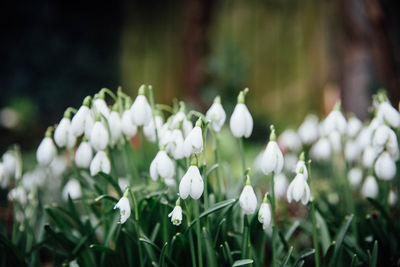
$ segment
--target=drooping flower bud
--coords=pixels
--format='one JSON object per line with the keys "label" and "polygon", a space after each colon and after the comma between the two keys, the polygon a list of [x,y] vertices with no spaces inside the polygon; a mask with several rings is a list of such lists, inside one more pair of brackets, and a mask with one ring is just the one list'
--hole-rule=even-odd
{"label": "drooping flower bud", "polygon": [[176,200],[176,205],[172,212],[167,216],[170,217],[171,217],[171,221],[174,225],[179,226],[181,224],[182,220],[182,209],[180,205],[180,198],[179,196],[177,202]]}
{"label": "drooping flower bud", "polygon": [[155,181],[160,177],[165,180],[167,180],[172,179],[175,174],[175,169],[174,164],[167,154],[165,150],[161,149],[157,154],[150,166],[150,176],[153,181]]}
{"label": "drooping flower bud", "polygon": [[244,213],[245,214],[249,215],[253,214],[256,210],[257,206],[257,199],[254,191],[252,186],[251,185],[250,178],[247,174],[247,178],[246,183],[242,191],[240,196],[239,201],[240,206]]}
{"label": "drooping flower bud", "polygon": [[57,150],[55,145],[51,137],[51,129],[49,128],[46,133],[45,137],[41,142],[37,150],[36,155],[38,163],[43,166],[48,166],[52,161],[55,157],[57,153]]}
{"label": "drooping flower bud", "polygon": [[96,150],[98,151],[103,150],[107,147],[109,140],[109,135],[107,130],[103,123],[100,121],[96,121],[91,132],[90,141],[91,146]]}
{"label": "drooping flower bud", "polygon": [[263,229],[265,230],[269,227],[271,226],[271,210],[270,206],[268,202],[267,195],[269,193],[266,193],[262,204],[261,205],[259,210],[258,217],[259,222],[263,224]]}
{"label": "drooping flower bud", "polygon": [[182,199],[186,199],[189,195],[194,199],[199,199],[201,196],[204,190],[204,183],[196,163],[193,160],[195,157],[192,158],[192,164],[189,168],[184,176],[183,176],[179,185],[179,192],[180,196]]}
{"label": "drooping flower bud", "polygon": [[110,160],[109,159],[104,151],[98,151],[92,161],[90,165],[90,172],[91,176],[93,176],[97,175],[100,171],[106,173],[106,174],[110,174],[111,168]]}
{"label": "drooping flower bud", "polygon": [[287,191],[287,199],[289,203],[293,200],[297,202],[301,201],[303,205],[305,205],[309,202],[311,194],[309,186],[304,175],[304,171],[303,169],[298,173],[290,184]]}
{"label": "drooping flower bud", "polygon": [[368,176],[364,182],[361,192],[364,197],[376,198],[378,195],[378,184],[376,180],[373,176]]}
{"label": "drooping flower bud", "polygon": [[192,153],[198,155],[202,152],[203,148],[203,141],[201,125],[201,119],[199,119],[195,126],[185,139],[183,148],[185,157],[189,157]]}
{"label": "drooping flower bud", "polygon": [[138,95],[135,100],[130,109],[131,119],[133,124],[137,126],[144,126],[148,124],[152,119],[152,110],[149,104],[145,95],[145,85],[142,85],[139,89]]}
{"label": "drooping flower bud", "polygon": [[210,121],[211,121],[211,125],[213,129],[215,132],[219,132],[224,124],[224,123],[226,119],[226,114],[221,104],[221,100],[219,96],[217,96],[214,100],[214,102],[208,110],[206,114],[206,119]]}
{"label": "drooping flower bud", "polygon": [[124,194],[123,197],[121,197],[117,204],[114,207],[114,209],[117,209],[117,207],[120,211],[120,216],[121,216],[120,220],[120,224],[121,224],[125,223],[130,216],[131,214],[131,210],[129,201],[128,196],[129,189],[127,189]]}
{"label": "drooping flower bud", "polygon": [[374,168],[377,178],[384,180],[392,180],[396,174],[396,165],[394,161],[391,157],[389,153],[385,151],[378,157],[375,163]]}
{"label": "drooping flower bud", "polygon": [[248,138],[252,134],[253,126],[253,119],[247,107],[244,103],[245,103],[245,95],[248,91],[247,87],[245,90],[239,93],[237,105],[235,106],[234,110],[230,119],[230,128],[232,132],[233,135],[237,138],[241,138],[243,137]]}
{"label": "drooping flower bud", "polygon": [[274,126],[272,124],[271,129],[270,140],[267,146],[263,155],[262,162],[262,170],[265,175],[268,175],[273,172],[278,175],[282,170],[284,162],[283,155],[277,143],[276,142],[276,138]]}
{"label": "drooping flower bud", "polygon": [[92,149],[88,142],[85,140],[81,142],[81,143],[77,149],[75,155],[75,163],[78,167],[83,168],[87,168],[89,167],[92,160],[93,154]]}

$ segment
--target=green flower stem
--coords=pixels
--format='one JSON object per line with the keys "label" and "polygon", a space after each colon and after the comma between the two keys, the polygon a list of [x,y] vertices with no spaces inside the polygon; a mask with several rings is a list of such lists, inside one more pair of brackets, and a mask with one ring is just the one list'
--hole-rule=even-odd
{"label": "green flower stem", "polygon": [[135,196],[132,190],[128,189],[129,192],[133,201],[134,206],[135,218],[135,229],[137,234],[138,242],[138,249],[140,265],[142,267],[144,266],[144,262],[142,254],[142,245],[139,239],[141,235],[141,231],[139,223],[139,215],[137,201]]}
{"label": "green flower stem", "polygon": [[276,252],[277,250],[276,249],[277,229],[276,210],[275,196],[274,187],[274,172],[272,172],[271,177],[271,199],[272,217],[273,221],[272,222],[272,228],[273,232],[272,237],[272,266],[276,267],[277,262],[276,261],[276,256],[277,258]]}
{"label": "green flower stem", "polygon": [[318,228],[319,228],[316,221],[315,208],[315,204],[314,200],[311,200],[311,211],[313,230],[313,240],[315,252],[314,256],[315,258],[315,266],[318,267],[320,266],[320,256],[319,247]]}
{"label": "green flower stem", "polygon": [[[214,134],[215,144],[214,151],[215,159],[215,163],[220,165],[220,161],[219,146],[219,138],[218,133],[216,133]],[[221,193],[221,199],[224,192],[224,185],[222,180],[219,174],[219,167],[217,167],[215,171],[216,171],[216,176],[217,182],[219,189],[220,195]]]}
{"label": "green flower stem", "polygon": [[134,162],[132,158],[132,150],[130,144],[130,142],[128,138],[124,138],[124,148],[123,150],[124,156],[126,160],[126,167],[128,174],[129,178],[131,178],[131,182],[133,185],[133,178],[135,175],[138,179],[139,178],[139,174],[138,170],[135,166]]}
{"label": "green flower stem", "polygon": [[[190,228],[188,232],[189,240],[190,249],[192,264],[193,267],[197,267],[196,260],[194,245],[192,233],[192,229]],[[190,216],[190,210],[188,206],[187,201],[185,203],[186,215],[187,219],[187,223],[188,229],[191,225]]]}
{"label": "green flower stem", "polygon": [[248,221],[247,215],[243,215],[243,224],[242,243],[242,258],[245,259],[249,257],[250,238],[249,230]]}
{"label": "green flower stem", "polygon": [[242,170],[244,174],[246,171],[245,153],[244,151],[243,138],[239,138],[239,145],[240,153],[242,164]]}
{"label": "green flower stem", "polygon": [[147,158],[145,145],[145,141],[143,131],[143,126],[140,126],[139,129],[140,135],[141,145],[142,155],[145,162],[147,163]]}
{"label": "green flower stem", "polygon": [[113,98],[114,101],[117,102],[117,98],[115,94],[110,90],[107,88],[102,88],[100,92],[101,93],[106,93],[112,98]]}
{"label": "green flower stem", "polygon": [[354,201],[351,190],[351,187],[349,182],[347,178],[348,170],[349,168],[347,164],[345,162],[345,166],[344,171],[342,176],[343,178],[344,189],[346,196],[346,203],[349,208],[351,213],[354,214],[353,221],[351,226],[352,226],[353,235],[354,235],[356,241],[358,241],[358,234],[357,219]]}
{"label": "green flower stem", "polygon": [[155,107],[154,100],[154,96],[152,88],[152,86],[148,86],[148,93],[149,97],[150,105],[152,109],[152,115],[153,123],[155,131],[156,139],[157,148],[159,148],[159,141],[158,130],[156,126],[155,116],[154,113]]}
{"label": "green flower stem", "polygon": [[[197,243],[198,243],[197,246],[198,252],[197,250],[198,256],[198,266],[201,267],[203,266],[202,249],[202,244],[201,239],[202,241],[201,228],[200,221],[196,223],[196,227]],[[195,218],[199,219],[199,201],[194,200],[196,201],[194,209],[195,211]]]}
{"label": "green flower stem", "polygon": [[208,180],[207,182],[208,177],[206,175],[206,168],[207,164],[206,157],[206,143],[207,129],[208,128],[204,129],[202,134],[203,136],[203,167],[204,165],[202,176],[203,176],[204,186],[204,209],[208,209],[209,205],[208,200]]}

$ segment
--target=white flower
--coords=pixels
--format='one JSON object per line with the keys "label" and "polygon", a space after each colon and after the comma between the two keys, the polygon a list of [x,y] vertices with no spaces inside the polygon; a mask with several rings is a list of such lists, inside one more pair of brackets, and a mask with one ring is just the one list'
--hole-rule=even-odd
{"label": "white flower", "polygon": [[80,198],[82,194],[81,189],[80,183],[75,179],[70,179],[64,187],[62,194],[63,199],[66,201],[68,200],[68,197],[69,195],[72,200]]}
{"label": "white flower", "polygon": [[91,132],[90,143],[93,148],[98,151],[103,150],[107,147],[109,140],[109,135],[107,130],[103,123],[99,121],[96,121]]}
{"label": "white flower", "polygon": [[50,164],[50,167],[52,171],[55,176],[59,176],[64,172],[67,167],[67,165],[66,158],[62,156],[56,156]]}
{"label": "white flower", "polygon": [[358,142],[359,146],[361,149],[365,149],[367,146],[371,145],[372,139],[372,137],[373,131],[367,126],[361,129],[357,137],[356,141]]}
{"label": "white flower", "polygon": [[[148,125],[144,126],[143,128],[143,132],[146,137],[149,141],[154,143],[156,140],[156,128],[158,136],[160,136],[160,131],[163,124],[163,118],[160,116],[158,115],[154,117],[154,120],[152,118]],[[154,127],[154,121],[155,123],[156,127]]]}
{"label": "white flower", "polygon": [[284,162],[283,156],[281,151],[278,146],[278,144],[274,141],[269,141],[264,153],[263,156],[262,162],[263,162],[262,166],[262,170],[265,175],[269,175],[272,172],[276,173],[274,174],[279,174],[282,170]]}
{"label": "white flower", "polygon": [[109,174],[111,170],[111,167],[110,162],[105,152],[103,151],[98,151],[95,156],[91,162],[90,167],[90,172],[91,176],[95,176],[96,175],[101,171],[107,174]]}
{"label": "white flower", "polygon": [[341,137],[340,133],[337,131],[333,131],[328,134],[328,136],[332,149],[334,153],[338,153],[341,152],[342,148]]}
{"label": "white flower", "polygon": [[[192,130],[187,136],[184,141],[184,147],[183,145],[184,153],[185,157],[189,157],[193,153],[198,155],[202,152],[203,148],[203,142],[202,131],[201,127],[197,125],[197,122],[196,125]],[[201,125],[201,122],[198,124]]]}
{"label": "white flower", "polygon": [[5,173],[4,166],[2,162],[0,162],[0,187],[3,188],[7,187],[8,185],[9,180],[8,176],[5,175]]}
{"label": "white flower", "polygon": [[[17,156],[17,154],[13,151],[10,150],[5,153],[4,153],[2,157],[3,163],[3,174],[9,178],[10,177],[14,177],[16,174],[18,161]],[[1,174],[0,176],[1,178]]]}
{"label": "white flower", "polygon": [[144,126],[148,124],[152,119],[152,110],[148,102],[146,97],[144,95],[144,85],[142,85],[139,89],[139,94],[136,98],[130,109],[132,123],[138,126]]}
{"label": "white flower", "polygon": [[71,122],[69,118],[64,117],[57,126],[54,133],[54,140],[58,147],[65,147],[67,144],[68,140],[68,136],[70,132],[70,128]]}
{"label": "white flower", "polygon": [[23,206],[25,206],[27,203],[27,193],[23,187],[22,186],[18,186],[18,187],[12,189],[8,194],[8,199],[11,201],[17,201]]}
{"label": "white flower", "polygon": [[303,205],[305,205],[309,202],[311,193],[310,194],[310,189],[308,183],[307,185],[306,179],[303,173],[299,172],[301,173],[298,173],[290,184],[287,191],[287,199],[290,204],[294,199],[297,202],[301,201]]}
{"label": "white flower", "polygon": [[121,215],[120,222],[121,224],[125,223],[128,218],[129,218],[131,214],[131,210],[129,200],[127,197],[127,193],[125,192],[124,196],[122,197],[121,198],[115,206],[114,209],[118,208],[119,210],[120,208],[120,217]]}
{"label": "white flower", "polygon": [[180,127],[181,126],[183,132],[183,136],[186,137],[191,131],[193,127],[193,125],[191,121],[187,119],[187,118],[184,112],[185,108],[185,104],[182,102],[180,103],[181,107],[180,110],[173,116],[172,121],[170,127],[171,129],[175,129]]}
{"label": "white flower", "polygon": [[258,214],[258,221],[263,224],[263,229],[266,230],[271,224],[271,211],[270,206],[267,202],[265,196],[264,200],[265,199],[261,205]]}
{"label": "white flower", "polygon": [[352,168],[349,172],[348,174],[348,178],[350,185],[354,188],[358,187],[359,186],[361,182],[363,177],[362,170],[359,168]]}
{"label": "white flower", "polygon": [[400,126],[400,113],[394,107],[393,108],[389,102],[385,101],[380,104],[378,108],[378,117],[383,117],[388,124],[389,122],[389,125],[395,128],[399,128]]}
{"label": "white flower", "polygon": [[235,107],[235,108],[230,119],[230,128],[232,132],[233,135],[237,138],[246,137],[246,138],[250,137],[251,134],[253,129],[253,119],[248,109],[245,104],[241,103],[238,103]]}
{"label": "white flower", "polygon": [[369,169],[373,167],[373,164],[375,160],[379,153],[376,148],[372,146],[367,146],[369,147],[365,148],[364,153],[363,151],[362,162],[364,167]]}
{"label": "white flower", "polygon": [[386,148],[388,152],[389,152],[393,159],[398,159],[399,155],[399,151],[396,133],[390,128],[388,126],[384,125],[380,125],[375,131],[372,142],[375,147],[380,151]]}
{"label": "white flower", "polygon": [[318,136],[318,117],[315,115],[311,114],[306,117],[304,121],[301,125],[298,130],[298,133],[301,139],[304,144],[310,144],[317,140]]}
{"label": "white flower", "polygon": [[245,214],[249,215],[254,214],[255,211],[257,207],[257,199],[252,186],[251,185],[249,177],[247,177],[246,185],[244,187],[239,199],[239,203],[241,208]]}
{"label": "white flower", "polygon": [[323,122],[323,126],[324,134],[328,135],[330,133],[334,131],[338,131],[341,134],[345,134],[347,130],[347,123],[345,118],[340,110],[340,103],[337,103],[334,108]]}
{"label": "white flower", "polygon": [[36,154],[37,160],[40,165],[46,166],[50,164],[51,162],[55,157],[57,153],[57,150],[55,145],[53,141],[50,137],[45,137],[41,142],[37,150]]}
{"label": "white flower", "polygon": [[296,164],[295,173],[297,174],[302,172],[306,181],[308,180],[308,171],[304,160],[304,153],[302,153],[299,158],[298,162]]}
{"label": "white flower", "polygon": [[356,117],[353,117],[349,118],[347,126],[347,135],[352,138],[356,137],[356,136],[362,127],[362,122]]}
{"label": "white flower", "polygon": [[95,111],[100,113],[107,119],[108,119],[110,114],[110,110],[107,105],[104,99],[102,98],[96,98],[93,102],[93,107]]}
{"label": "white flower", "polygon": [[130,111],[129,110],[125,110],[122,116],[121,125],[122,130],[123,134],[129,138],[133,136],[137,133],[137,127],[134,123],[133,125],[130,115]]}
{"label": "white flower", "polygon": [[84,135],[87,140],[90,140],[92,131],[95,123],[94,115],[93,112],[90,112],[87,116],[85,122],[85,124]]}
{"label": "white flower", "polygon": [[182,220],[182,209],[180,205],[180,198],[178,198],[176,205],[172,212],[167,216],[170,217],[171,217],[171,221],[174,225],[179,226],[181,224]]}
{"label": "white flower", "polygon": [[280,144],[285,148],[293,152],[299,152],[302,148],[302,142],[299,136],[296,131],[292,130],[293,129],[289,129],[287,130],[286,130],[280,135],[278,139],[279,143]]}
{"label": "white flower", "polygon": [[85,98],[84,103],[78,110],[72,119],[71,124],[71,131],[75,136],[79,136],[83,134],[85,127],[86,121],[88,116],[90,116],[90,112],[91,112],[88,106],[90,101],[90,97],[86,97],[88,98]]}
{"label": "white flower", "polygon": [[364,182],[361,192],[364,197],[376,198],[378,194],[378,184],[373,176],[368,176]]}
{"label": "white flower", "polygon": [[345,149],[345,157],[348,162],[353,162],[357,161],[360,157],[362,152],[359,146],[359,142],[350,140],[346,142]]}
{"label": "white flower", "polygon": [[310,154],[312,157],[313,158],[317,160],[327,160],[330,158],[331,154],[331,146],[329,141],[326,137],[322,137],[313,145],[311,149]]}
{"label": "white flower", "polygon": [[183,158],[184,156],[184,141],[183,136],[181,131],[177,129],[174,129],[171,133],[170,131],[168,138],[166,136],[166,151],[168,151],[171,155],[172,153],[173,158],[177,160]]}
{"label": "white flower", "polygon": [[219,132],[224,124],[224,123],[226,119],[226,114],[221,104],[221,100],[219,96],[217,96],[214,100],[214,102],[208,110],[206,114],[206,119],[210,121],[211,121],[211,125],[213,129],[215,132]]}
{"label": "white flower", "polygon": [[92,149],[88,142],[84,141],[83,140],[77,149],[75,155],[75,162],[78,167],[83,168],[87,168],[89,167],[92,160],[93,154]]}
{"label": "white flower", "polygon": [[389,153],[385,151],[378,158],[375,163],[374,168],[377,177],[383,180],[392,180],[396,174],[396,165],[394,161],[391,157]]}
{"label": "white flower", "polygon": [[118,112],[116,111],[112,111],[109,116],[108,121],[111,137],[111,143],[112,145],[116,144],[119,139],[121,136],[122,129],[121,124],[121,118]]}
{"label": "white flower", "polygon": [[175,169],[174,164],[167,154],[165,150],[160,150],[152,162],[150,166],[150,176],[153,181],[157,180],[159,176],[164,179],[172,179],[175,174]]}
{"label": "white flower", "polygon": [[391,190],[390,190],[388,198],[388,203],[389,201],[390,206],[394,206],[396,204],[397,200],[397,194]]}
{"label": "white flower", "polygon": [[281,173],[274,176],[274,192],[277,197],[283,197],[286,195],[286,191],[288,186],[288,181],[286,176],[282,173]]}
{"label": "white flower", "polygon": [[186,173],[181,180],[180,184],[179,185],[179,192],[180,196],[182,199],[186,199],[189,195],[194,199],[199,199],[201,196],[203,192],[204,188],[204,183],[198,168],[198,167],[193,165],[191,166],[190,166]]}

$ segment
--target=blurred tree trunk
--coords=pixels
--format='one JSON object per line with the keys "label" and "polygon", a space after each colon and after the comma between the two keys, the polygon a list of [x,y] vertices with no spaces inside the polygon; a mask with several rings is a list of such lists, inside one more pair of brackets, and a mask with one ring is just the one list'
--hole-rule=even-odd
{"label": "blurred tree trunk", "polygon": [[[399,63],[396,60],[399,54],[394,41],[399,32],[395,31],[389,31],[386,21],[393,21],[393,16],[397,17],[396,13],[391,8],[396,9],[395,4],[387,3],[386,11],[391,10],[385,14],[382,8],[382,3],[377,0],[368,0],[364,1],[356,0],[339,0],[337,8],[341,23],[340,31],[337,35],[338,39],[337,47],[339,52],[339,57],[337,69],[337,73],[343,106],[346,111],[355,113],[359,117],[365,120],[368,116],[367,110],[370,103],[369,94],[374,92],[381,86],[388,90],[390,98],[396,107],[400,97]],[[399,24],[391,28],[398,29]]]}
{"label": "blurred tree trunk", "polygon": [[183,36],[184,70],[184,88],[189,98],[200,104],[201,105],[200,90],[205,77],[204,67],[206,55],[208,51],[208,30],[211,22],[213,10],[216,3],[216,1],[210,0],[194,0],[190,1],[185,1],[184,14]]}

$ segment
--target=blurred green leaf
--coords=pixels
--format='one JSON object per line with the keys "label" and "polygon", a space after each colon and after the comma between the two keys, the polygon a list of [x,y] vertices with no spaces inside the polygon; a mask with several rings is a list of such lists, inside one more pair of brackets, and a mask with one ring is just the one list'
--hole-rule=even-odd
{"label": "blurred green leaf", "polygon": [[251,259],[240,259],[242,260],[238,260],[233,263],[232,267],[242,266],[245,265],[252,264],[254,261]]}
{"label": "blurred green leaf", "polygon": [[349,215],[351,216],[348,216],[347,220],[340,230],[338,234],[337,238],[335,242],[335,247],[332,258],[330,262],[330,266],[332,266],[336,265],[337,261],[337,258],[340,252],[342,247],[343,241],[348,230],[350,226],[354,215]]}

